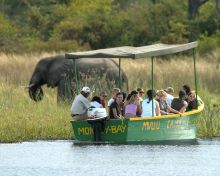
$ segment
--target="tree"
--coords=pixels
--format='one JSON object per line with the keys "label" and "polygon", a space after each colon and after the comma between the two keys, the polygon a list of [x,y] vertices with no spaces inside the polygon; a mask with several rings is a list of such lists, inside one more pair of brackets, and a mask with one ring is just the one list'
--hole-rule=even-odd
{"label": "tree", "polygon": [[189,19],[191,19],[195,18],[196,15],[200,6],[201,6],[210,0],[188,0],[188,7]]}
{"label": "tree", "polygon": [[56,27],[54,31],[53,37],[57,37],[62,41],[69,40],[76,41],[82,45],[89,44],[90,47],[94,49],[106,47],[107,39],[108,36],[111,31],[111,29],[108,22],[111,18],[112,6],[111,1],[107,0],[92,0],[88,1],[73,1],[68,8],[66,18],[61,21]]}
{"label": "tree", "polygon": [[11,52],[15,47],[19,47],[16,45],[18,45],[16,35],[16,30],[12,25],[9,20],[8,21],[5,17],[1,12],[0,14],[0,25],[1,23],[0,28],[0,50],[1,52],[5,52],[10,50]]}

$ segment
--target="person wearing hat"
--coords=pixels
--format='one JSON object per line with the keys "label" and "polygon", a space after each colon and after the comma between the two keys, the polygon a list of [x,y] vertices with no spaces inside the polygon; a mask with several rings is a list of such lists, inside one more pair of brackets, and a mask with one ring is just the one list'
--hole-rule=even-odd
{"label": "person wearing hat", "polygon": [[91,105],[90,104],[89,100],[87,99],[90,93],[90,88],[88,87],[83,87],[80,94],[76,96],[72,104],[71,109],[71,116],[74,118],[72,119],[78,121],[85,120],[87,119],[87,113],[88,107],[89,109]]}
{"label": "person wearing hat", "polygon": [[143,101],[144,91],[142,88],[137,88],[138,95],[139,97],[139,101],[142,102]]}

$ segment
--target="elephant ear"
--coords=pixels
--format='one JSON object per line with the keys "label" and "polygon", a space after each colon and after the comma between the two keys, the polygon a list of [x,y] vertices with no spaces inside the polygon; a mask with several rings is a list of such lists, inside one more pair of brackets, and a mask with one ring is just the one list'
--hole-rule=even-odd
{"label": "elephant ear", "polygon": [[43,91],[41,87],[33,86],[29,88],[29,95],[31,99],[37,102],[42,100],[44,95]]}
{"label": "elephant ear", "polygon": [[47,80],[47,85],[48,87],[52,87],[52,88],[58,85],[62,78],[66,77],[67,73],[71,69],[72,65],[72,64],[69,60],[65,59],[59,59],[52,63],[49,69]]}

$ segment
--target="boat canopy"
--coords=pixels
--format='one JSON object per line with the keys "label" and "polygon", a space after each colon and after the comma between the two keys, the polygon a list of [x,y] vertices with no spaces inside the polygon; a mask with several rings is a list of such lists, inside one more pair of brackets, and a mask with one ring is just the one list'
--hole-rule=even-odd
{"label": "boat canopy", "polygon": [[198,42],[190,42],[192,43],[180,44],[157,44],[145,46],[137,47],[127,46],[111,48],[94,50],[89,51],[75,52],[65,54],[66,58],[69,59],[89,58],[129,58],[136,59],[149,57],[160,56],[177,53],[191,49],[196,48],[198,44]]}
{"label": "boat canopy", "polygon": [[[198,45],[198,41],[194,41],[194,42],[183,44],[157,44],[145,46],[138,47],[126,46],[112,48],[102,49],[87,51],[78,52],[66,53],[65,55],[66,59],[73,59],[73,64],[75,81],[77,86],[77,92],[79,92],[76,65],[76,59],[85,58],[89,59],[96,58],[118,58],[119,60],[119,88],[121,88],[121,59],[124,58],[138,59],[145,58],[151,58],[151,80],[152,90],[154,90],[154,78],[153,74],[154,70],[154,57],[156,56],[160,56],[178,53],[192,49],[194,68],[195,89],[196,91],[196,100],[197,100],[197,82],[196,70],[195,53],[195,49]],[[153,102],[152,105],[152,113],[153,115],[154,104]],[[196,102],[196,107],[198,107],[197,102],[197,101]]]}

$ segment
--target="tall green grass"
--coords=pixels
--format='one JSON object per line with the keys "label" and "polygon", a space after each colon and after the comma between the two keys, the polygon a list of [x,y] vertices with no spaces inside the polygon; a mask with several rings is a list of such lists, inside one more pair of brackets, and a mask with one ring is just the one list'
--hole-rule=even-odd
{"label": "tall green grass", "polygon": [[[44,56],[53,55],[45,53],[41,55],[36,54],[28,55],[10,55],[0,54],[0,142],[11,142],[44,139],[69,139],[73,138],[71,126],[69,121],[71,120],[70,113],[70,104],[61,104],[57,105],[56,89],[48,89],[44,85],[45,94],[44,99],[38,103],[33,102],[28,96],[28,91],[24,87],[24,85],[28,85],[28,83],[34,68],[39,59]],[[220,136],[220,98],[219,94],[220,80],[219,56],[218,52],[214,52],[204,58],[197,57],[197,70],[199,93],[200,97],[205,101],[205,109],[199,117],[197,123],[198,128],[197,135],[200,136],[207,137]],[[154,84],[155,89],[161,89],[170,86],[174,87],[176,95],[184,84],[190,84],[194,90],[193,66],[193,62],[191,57],[176,56],[171,58],[155,59],[154,70]],[[151,67],[151,63],[150,59],[132,60],[127,59],[122,61],[122,68],[126,73],[129,79],[129,86],[130,90],[136,89],[137,87],[141,87],[146,90],[151,88],[151,77],[150,73]],[[97,94],[101,87],[110,94],[112,87],[107,85],[106,81],[103,78],[98,81],[99,90],[97,88],[94,94]],[[90,85],[93,89],[97,86],[95,81]]]}
{"label": "tall green grass", "polygon": [[204,103],[205,101],[205,106],[204,110],[198,118],[197,121],[197,136],[204,137],[219,137],[220,135],[220,96],[218,96],[214,94],[209,93],[206,91],[200,91],[203,98]]}
{"label": "tall green grass", "polygon": [[17,86],[4,83],[0,85],[0,113],[1,111],[0,120],[0,142],[8,142],[21,141],[43,139],[72,139],[72,133],[69,121],[70,121],[69,111],[70,107],[67,105],[57,105],[55,96],[52,94],[55,94],[55,91],[47,91],[47,95],[44,100],[40,103],[36,103],[31,100],[30,99],[27,94],[27,91]]}

